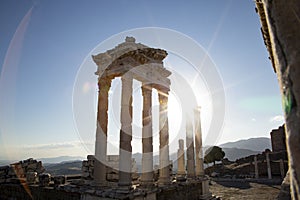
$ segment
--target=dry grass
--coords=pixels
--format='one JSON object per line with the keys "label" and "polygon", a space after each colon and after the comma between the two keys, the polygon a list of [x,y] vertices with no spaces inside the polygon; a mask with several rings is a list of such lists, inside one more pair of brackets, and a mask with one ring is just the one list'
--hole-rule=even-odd
{"label": "dry grass", "polygon": [[221,197],[222,200],[238,200],[242,199],[253,200],[275,200],[280,190],[280,185],[270,185],[257,183],[241,182],[237,182],[231,181],[233,182],[228,181],[224,182],[217,182],[211,181],[212,185],[210,185],[210,191],[211,191],[213,195]]}

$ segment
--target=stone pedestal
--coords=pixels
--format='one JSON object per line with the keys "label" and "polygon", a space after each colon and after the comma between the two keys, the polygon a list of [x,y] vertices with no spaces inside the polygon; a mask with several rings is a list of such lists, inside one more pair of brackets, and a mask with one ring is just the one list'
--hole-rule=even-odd
{"label": "stone pedestal", "polygon": [[160,132],[159,143],[160,141],[159,150],[159,161],[160,161],[159,178],[158,183],[161,185],[169,184],[170,183],[169,164],[169,142],[168,121],[168,91],[167,89],[163,89],[158,91],[160,113],[159,120],[159,128]]}
{"label": "stone pedestal", "polygon": [[266,153],[267,168],[268,175],[268,179],[272,179],[271,168],[269,154],[270,153]]}
{"label": "stone pedestal", "polygon": [[193,128],[191,119],[188,115],[186,118],[186,138],[187,156],[187,178],[194,178],[195,176],[195,169],[194,150],[193,133]]}
{"label": "stone pedestal", "polygon": [[152,113],[151,109],[152,101],[152,87],[148,85],[143,85],[142,89],[143,99],[143,119],[142,140],[143,149],[142,158],[142,167],[141,184],[144,185],[153,185],[153,153],[152,124]]}
{"label": "stone pedestal", "polygon": [[130,187],[132,179],[131,176],[132,162],[131,164],[132,156],[132,148],[131,144],[132,138],[132,82],[133,80],[131,74],[127,73],[122,76],[121,81],[122,79],[122,85],[121,108],[121,126],[120,135],[119,164],[119,181],[118,185],[121,186]]}
{"label": "stone pedestal", "polygon": [[199,199],[204,200],[212,199],[212,195],[210,191],[209,190],[209,180],[207,178],[203,178],[201,181],[202,187],[201,196],[200,194]]}
{"label": "stone pedestal", "polygon": [[106,165],[107,143],[107,134],[108,112],[108,94],[111,84],[111,80],[105,77],[100,78],[98,84],[99,89],[98,100],[97,124],[96,136],[95,153],[94,174],[94,179],[97,184],[105,184],[106,180]]}

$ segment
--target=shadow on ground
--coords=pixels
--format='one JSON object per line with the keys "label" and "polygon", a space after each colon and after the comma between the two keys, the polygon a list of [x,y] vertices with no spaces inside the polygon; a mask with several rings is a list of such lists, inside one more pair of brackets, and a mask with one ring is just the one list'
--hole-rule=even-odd
{"label": "shadow on ground", "polygon": [[228,181],[215,181],[216,183],[225,187],[235,188],[242,189],[247,189],[251,188],[251,184],[250,186],[249,182],[244,182],[238,181],[240,182]]}

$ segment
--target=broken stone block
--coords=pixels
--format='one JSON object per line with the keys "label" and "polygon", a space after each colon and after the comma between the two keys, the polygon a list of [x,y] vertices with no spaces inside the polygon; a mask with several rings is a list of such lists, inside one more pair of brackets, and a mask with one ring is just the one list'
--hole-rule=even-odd
{"label": "broken stone block", "polygon": [[45,187],[49,186],[51,177],[52,176],[48,173],[42,173],[44,174],[40,174],[39,177],[39,185],[43,187]]}
{"label": "broken stone block", "polygon": [[26,182],[29,184],[35,184],[37,181],[37,172],[27,172],[26,175]]}
{"label": "broken stone block", "polygon": [[65,184],[66,180],[66,177],[62,175],[60,176],[56,176],[53,178],[54,182],[55,187],[56,186],[60,185]]}

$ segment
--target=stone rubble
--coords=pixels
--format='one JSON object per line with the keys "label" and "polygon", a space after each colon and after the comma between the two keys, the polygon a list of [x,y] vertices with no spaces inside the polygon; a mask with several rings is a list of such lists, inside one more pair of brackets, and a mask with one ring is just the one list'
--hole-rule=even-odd
{"label": "stone rubble", "polygon": [[35,183],[38,175],[44,172],[45,168],[42,166],[42,162],[40,161],[34,160],[33,158],[29,158],[29,159],[21,161],[11,164],[8,166],[4,166],[0,167],[0,183],[9,182],[13,180],[14,179],[21,179],[26,178],[27,181],[31,183]]}

